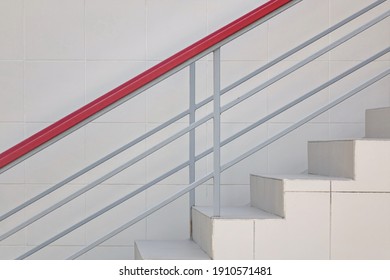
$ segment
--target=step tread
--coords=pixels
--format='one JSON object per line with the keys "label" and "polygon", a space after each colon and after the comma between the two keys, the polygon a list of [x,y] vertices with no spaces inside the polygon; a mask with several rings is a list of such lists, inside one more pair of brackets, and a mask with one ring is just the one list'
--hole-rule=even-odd
{"label": "step tread", "polygon": [[165,240],[161,241],[155,240],[141,240],[135,242],[137,248],[143,260],[209,260],[210,258],[196,243],[190,240]]}
{"label": "step tread", "polygon": [[381,138],[377,137],[379,138],[359,138],[343,139],[325,140],[311,140],[308,142],[313,143],[328,143],[335,142],[333,143],[342,142],[360,142],[358,141],[365,142],[389,142],[390,140],[390,139],[386,138]]}
{"label": "step tread", "polygon": [[[240,206],[238,207],[221,207],[221,213],[220,217],[214,217],[217,219],[281,219],[281,217],[275,215],[254,207],[246,206]],[[213,217],[213,207],[209,207],[203,206],[204,207],[197,206],[193,209],[209,217]]]}

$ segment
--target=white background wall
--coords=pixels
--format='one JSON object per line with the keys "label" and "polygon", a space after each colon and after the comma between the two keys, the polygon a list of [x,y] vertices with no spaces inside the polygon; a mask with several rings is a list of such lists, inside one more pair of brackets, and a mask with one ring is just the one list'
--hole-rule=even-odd
{"label": "white background wall", "polygon": [[[3,151],[69,113],[220,27],[265,2],[257,0],[240,1],[233,0],[0,0],[0,151]],[[151,90],[80,130],[10,171],[0,176],[0,213],[6,211],[79,169],[185,109],[188,104],[188,70],[184,70]],[[260,152],[252,156],[223,175],[222,204],[243,205],[249,202],[249,173],[299,173],[307,169],[306,140],[360,137],[364,134],[364,112],[366,108],[390,106],[390,80],[387,78]],[[368,0],[304,0],[298,5],[222,49],[222,87],[226,86],[240,77],[372,2]],[[341,72],[360,61],[390,45],[390,21],[386,20],[318,59],[222,116],[222,134],[224,138]],[[187,159],[187,138],[183,137],[147,159],[72,202],[67,206],[4,241],[0,242],[0,258],[13,258],[54,234]],[[188,180],[187,169],[170,178],[107,215],[102,217],[38,253],[34,258],[63,258],[174,192],[182,188]],[[184,239],[189,237],[187,198],[186,196],[87,254],[84,258],[133,258],[133,239]],[[238,142],[225,147],[222,156],[224,162],[279,131],[300,118],[390,66],[390,56],[386,55],[344,80],[323,91],[298,107],[274,119]],[[83,176],[65,188],[10,219],[0,223],[1,233],[95,179],[105,171],[113,169],[132,155],[138,154],[173,132],[185,126],[188,119],[184,119],[158,135],[137,145],[124,155],[107,163],[94,173]],[[225,103],[283,70],[359,25],[384,12],[390,5],[389,1],[368,14],[272,68],[223,97]],[[210,56],[197,63],[197,101],[212,94],[212,64]],[[212,125],[208,124],[197,129],[197,153],[212,145]],[[212,199],[211,189],[207,185],[199,188],[197,204],[208,204]],[[212,169],[212,156],[197,165],[198,177]],[[198,111],[197,119],[210,111],[211,106]]]}

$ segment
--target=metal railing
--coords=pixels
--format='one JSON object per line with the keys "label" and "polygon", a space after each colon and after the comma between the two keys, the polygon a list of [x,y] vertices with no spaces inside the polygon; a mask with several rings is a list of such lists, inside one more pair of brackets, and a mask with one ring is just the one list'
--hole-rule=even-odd
{"label": "metal railing", "polygon": [[[195,205],[195,188],[213,179],[213,207],[215,216],[220,216],[220,183],[221,173],[321,114],[390,74],[389,69],[369,79],[341,97],[331,102],[272,137],[243,153],[236,158],[224,164],[221,164],[221,148],[257,127],[358,70],[386,54],[390,51],[390,46],[377,53],[278,109],[224,140],[221,140],[221,114],[236,106],[248,98],[258,93],[319,57],[328,52],[385,19],[390,15],[390,11],[385,12],[379,16],[278,74],[232,101],[221,107],[221,96],[306,47],[376,7],[387,0],[375,1],[375,2],[278,57],[226,87],[221,89],[221,66],[220,49],[227,43],[264,22],[281,11],[277,11],[249,26],[184,63],[170,72],[169,76],[185,68],[189,67],[189,108],[166,122],[151,130],[46,190],[4,214],[0,216],[0,222],[10,217],[26,207],[64,186],[79,177],[179,120],[185,117],[189,116],[189,125],[99,178],[0,236],[0,241],[5,239],[45,216],[140,161],[181,137],[187,134],[189,135],[189,149],[188,160],[180,164],[144,185],[59,233],[20,256],[18,259],[24,259],[28,257],[75,230],[100,216],[183,169],[189,167],[189,185],[179,192],[133,219],[74,254],[68,259],[75,259],[182,196],[190,192],[190,206]],[[195,98],[196,62],[203,57],[213,52],[213,95],[197,103]],[[213,146],[199,154],[195,153],[195,129],[213,119]],[[195,171],[196,162],[211,154],[213,154],[213,171],[196,180]],[[213,102],[213,112],[196,121],[195,117],[196,111],[210,102]],[[285,10],[301,1],[292,1],[281,9]],[[154,81],[151,87],[158,82]]]}

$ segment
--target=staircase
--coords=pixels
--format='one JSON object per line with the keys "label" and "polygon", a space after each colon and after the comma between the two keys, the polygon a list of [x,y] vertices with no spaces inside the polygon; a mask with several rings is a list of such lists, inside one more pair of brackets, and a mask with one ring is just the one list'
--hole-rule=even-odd
{"label": "staircase", "polygon": [[[370,39],[357,41],[368,45],[361,54],[355,39],[372,31],[379,42],[383,36],[381,27],[387,27],[390,15],[389,0],[368,1],[362,5],[355,6],[344,16],[333,19],[314,32],[305,33],[305,25],[296,31],[305,37],[295,38],[294,44],[263,59],[244,55],[242,68],[230,66],[230,51],[242,54],[246,36],[253,36],[264,46],[257,31],[267,30],[267,36],[279,36],[299,15],[307,27],[314,16],[311,12],[307,18],[302,11],[319,9],[311,1],[295,0],[270,0],[110,91],[28,137],[0,154],[0,183],[7,184],[0,204],[6,203],[0,214],[0,258],[32,259],[125,258],[130,259],[132,250],[137,259],[341,259],[390,258],[389,187],[389,108],[367,111],[365,139],[313,142],[308,145],[308,175],[268,176],[252,175],[239,185],[250,188],[250,206],[224,207],[221,191],[227,184],[236,184],[235,177],[248,174],[254,165],[245,159],[256,157],[256,162],[269,154],[265,165],[270,165],[272,144],[311,121],[321,120],[316,132],[337,123],[331,120],[336,114],[331,110],[328,118],[321,119],[327,112],[362,91],[372,103],[345,110],[347,114],[382,105],[389,106],[388,89],[390,41],[384,40],[372,49]],[[121,117],[139,110],[144,116],[139,123],[122,125]],[[332,59],[356,47],[359,55],[346,63],[342,58]],[[200,196],[198,187],[207,189],[207,204],[198,203]],[[134,239],[161,239],[166,237],[183,240],[145,240],[132,243]],[[111,112],[118,113],[119,121],[111,123]],[[282,149],[296,149],[287,139]],[[273,23],[279,26],[278,32],[268,32]],[[231,68],[244,72],[232,78]],[[175,191],[171,194],[165,184],[169,185]],[[166,94],[171,92],[176,93],[168,99]],[[270,52],[267,45],[261,52]],[[163,111],[164,118],[159,118],[159,111]],[[267,167],[253,171],[272,170]],[[56,171],[66,171],[62,176]],[[119,140],[112,146],[111,140]],[[77,144],[71,143],[75,136]],[[285,162],[292,167],[294,162]]]}
{"label": "staircase", "polygon": [[214,217],[211,207],[192,207],[192,241],[136,241],[135,252],[136,259],[316,259],[390,259],[390,172],[390,108],[368,110],[366,114],[366,138],[349,140],[315,141],[308,142],[308,174],[294,175],[251,175],[250,184],[250,206],[221,208],[221,217]]}

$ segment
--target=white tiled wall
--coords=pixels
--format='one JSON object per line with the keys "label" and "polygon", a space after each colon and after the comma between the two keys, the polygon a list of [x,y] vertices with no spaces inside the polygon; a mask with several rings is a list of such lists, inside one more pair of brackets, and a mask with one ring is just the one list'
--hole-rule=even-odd
{"label": "white tiled wall", "polygon": [[[262,4],[266,0],[187,0],[0,0],[0,151],[4,150],[90,101],[112,89],[186,46]],[[184,70],[141,96],[136,97],[44,152],[0,176],[0,190],[1,210],[21,202],[21,193],[32,194],[38,189],[46,188],[113,149],[121,146],[185,109],[188,104],[188,70]],[[236,205],[249,203],[249,173],[299,173],[306,169],[306,141],[364,135],[363,117],[365,108],[390,106],[390,80],[387,78],[291,134],[231,169],[223,175],[223,205]],[[350,14],[373,1],[306,0],[222,49],[222,87],[227,85]],[[308,91],[352,65],[390,44],[389,19],[354,38],[352,42],[341,46],[299,70],[297,75],[282,79],[278,84],[270,86],[260,94],[245,101],[242,105],[223,114],[222,135],[223,139],[287,102]],[[148,182],[153,177],[187,160],[187,136],[104,183],[105,188],[95,190],[76,201],[70,211],[81,218],[97,209],[96,201],[108,200]],[[137,238],[187,238],[189,234],[186,196],[167,208],[87,254],[84,258],[132,258],[132,241]],[[233,142],[223,149],[223,160],[228,161],[241,152],[271,136],[341,94],[350,90],[367,77],[371,77],[390,65],[389,56],[385,56],[358,73],[320,93],[295,109],[287,112],[245,137],[241,143]],[[266,71],[223,97],[222,104],[236,99],[240,93],[246,92],[338,38],[361,23],[367,22],[390,6],[388,2],[363,17]],[[114,229],[113,216],[108,215],[39,254],[34,258],[56,258],[71,254],[86,242],[91,242],[106,230]],[[0,258],[11,258],[54,232],[49,222],[68,218],[66,212],[41,221],[34,226],[0,243]],[[123,222],[140,211],[162,200],[162,195],[180,189],[188,179],[188,169],[184,169],[176,176],[166,180],[137,199],[134,205],[126,204],[116,215]],[[120,157],[104,164],[98,171],[90,173],[72,183],[82,186],[116,167],[168,136],[165,131],[147,141],[143,141]],[[213,90],[211,55],[197,64],[197,102],[211,95]],[[197,152],[203,151],[212,145],[212,123],[197,129]],[[197,177],[210,171],[213,160],[211,155],[198,164]],[[202,205],[213,200],[208,181],[199,192]],[[176,132],[184,127],[188,120],[184,118],[168,129]],[[198,111],[197,119],[210,112],[210,104],[206,109]],[[23,218],[24,213],[5,225],[12,225]],[[10,252],[13,245],[17,252]]]}

